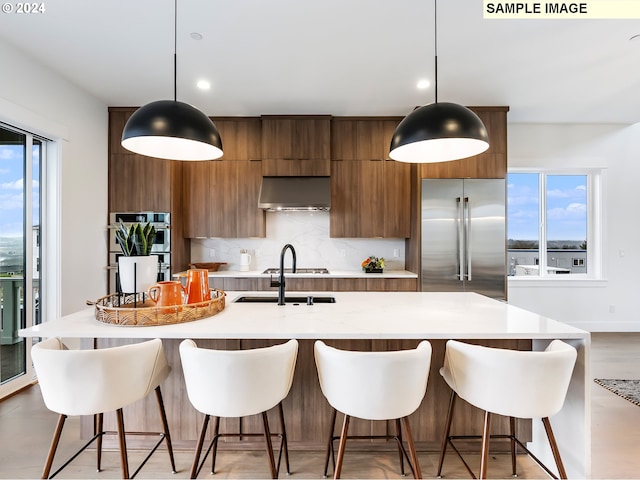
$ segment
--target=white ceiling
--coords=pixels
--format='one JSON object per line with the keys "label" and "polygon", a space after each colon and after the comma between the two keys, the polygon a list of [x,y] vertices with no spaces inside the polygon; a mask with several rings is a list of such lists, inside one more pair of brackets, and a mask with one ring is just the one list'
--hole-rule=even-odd
{"label": "white ceiling", "polygon": [[[434,79],[434,6],[432,0],[178,0],[178,99],[190,103],[212,116],[276,114],[405,115],[415,106],[434,101],[433,89],[418,91],[415,86],[420,78]],[[580,123],[634,123],[640,120],[640,39],[629,40],[640,32],[640,20],[483,20],[481,0],[440,0],[438,7],[438,100],[471,105],[507,105],[509,122]],[[44,14],[0,14],[0,37],[112,106],[138,106],[154,100],[173,98],[173,0],[45,0]],[[196,89],[195,81],[208,78],[213,87],[207,92]],[[199,32],[204,39],[192,40],[190,33]]]}

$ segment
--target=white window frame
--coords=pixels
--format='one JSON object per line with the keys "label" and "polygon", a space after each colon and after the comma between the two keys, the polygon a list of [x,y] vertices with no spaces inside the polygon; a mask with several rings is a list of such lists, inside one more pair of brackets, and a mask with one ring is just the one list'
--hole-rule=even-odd
{"label": "white window frame", "polygon": [[[603,169],[588,168],[547,169],[539,168],[509,168],[507,174],[539,174],[538,192],[539,196],[539,217],[540,223],[538,227],[539,243],[539,275],[533,276],[508,276],[509,282],[538,282],[542,281],[546,283],[551,281],[566,282],[585,280],[601,280],[603,276],[602,254],[603,248],[603,200],[602,187],[605,173]],[[564,275],[547,274],[546,207],[546,178],[551,175],[586,175],[587,182],[587,273],[572,273]]]}
{"label": "white window frame", "polygon": [[[32,137],[36,137],[43,142],[41,154],[46,156],[46,160],[41,163],[40,175],[41,181],[41,204],[40,219],[41,263],[42,269],[46,271],[46,276],[40,278],[40,293],[42,300],[40,314],[43,322],[61,316],[61,256],[60,252],[61,238],[61,215],[60,211],[61,179],[61,156],[62,138],[68,138],[68,128],[39,116],[31,111],[0,98],[0,122],[4,128],[20,131]],[[31,359],[31,344],[38,342],[37,337],[27,341],[26,373],[0,386],[0,400],[24,388],[36,380],[36,376]],[[31,178],[31,146],[27,150],[29,168],[26,178]],[[25,293],[31,296],[31,291]]]}

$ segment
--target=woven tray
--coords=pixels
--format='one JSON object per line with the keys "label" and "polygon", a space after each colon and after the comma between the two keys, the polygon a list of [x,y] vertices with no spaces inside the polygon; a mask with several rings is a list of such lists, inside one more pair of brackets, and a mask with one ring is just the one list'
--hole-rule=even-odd
{"label": "woven tray", "polygon": [[224,309],[226,293],[218,289],[211,289],[211,300],[196,303],[173,306],[164,306],[158,307],[147,296],[141,293],[135,294],[111,294],[101,298],[95,302],[95,318],[104,323],[125,326],[152,326],[165,325],[188,322],[215,315]]}

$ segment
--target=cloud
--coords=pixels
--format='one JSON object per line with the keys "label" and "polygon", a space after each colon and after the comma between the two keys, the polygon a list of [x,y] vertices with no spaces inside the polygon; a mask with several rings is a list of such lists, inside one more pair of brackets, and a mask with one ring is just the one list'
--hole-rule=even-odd
{"label": "cloud", "polygon": [[571,203],[563,208],[557,208],[549,209],[547,213],[547,219],[550,220],[586,220],[587,210],[587,205],[583,203]]}
{"label": "cloud", "polygon": [[568,198],[570,195],[569,191],[557,189],[552,189],[554,190],[547,190],[547,195],[548,197],[557,198]]}
{"label": "cloud", "polygon": [[18,159],[22,159],[23,155],[23,146],[18,146],[10,147],[6,146],[0,146],[0,159],[1,161]]}
{"label": "cloud", "polygon": [[586,185],[579,185],[575,187],[576,190],[585,191],[586,191]]}
{"label": "cloud", "polygon": [[23,188],[23,180],[21,177],[20,179],[10,182],[5,182],[1,184],[0,185],[0,189],[7,190],[22,190]]}
{"label": "cloud", "polygon": [[22,211],[24,204],[23,195],[21,191],[20,193],[16,194],[0,194],[0,210],[18,210]]}
{"label": "cloud", "polygon": [[536,219],[537,221],[538,215],[538,210],[528,210],[518,209],[520,210],[510,211],[509,214],[509,220],[521,220],[525,219],[527,220]]}

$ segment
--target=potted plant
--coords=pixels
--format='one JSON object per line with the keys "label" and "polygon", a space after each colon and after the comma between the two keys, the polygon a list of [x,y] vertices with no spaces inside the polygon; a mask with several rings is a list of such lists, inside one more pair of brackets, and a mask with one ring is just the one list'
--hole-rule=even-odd
{"label": "potted plant", "polygon": [[155,227],[150,223],[144,225],[140,223],[133,223],[127,227],[122,221],[115,233],[116,239],[122,250],[123,256],[118,257],[118,269],[121,291],[128,293],[146,292],[151,286],[157,282],[158,266],[158,257],[150,254],[156,235]]}
{"label": "potted plant", "polygon": [[363,270],[367,273],[382,273],[385,266],[385,258],[381,257],[370,256],[364,260],[361,264]]}

